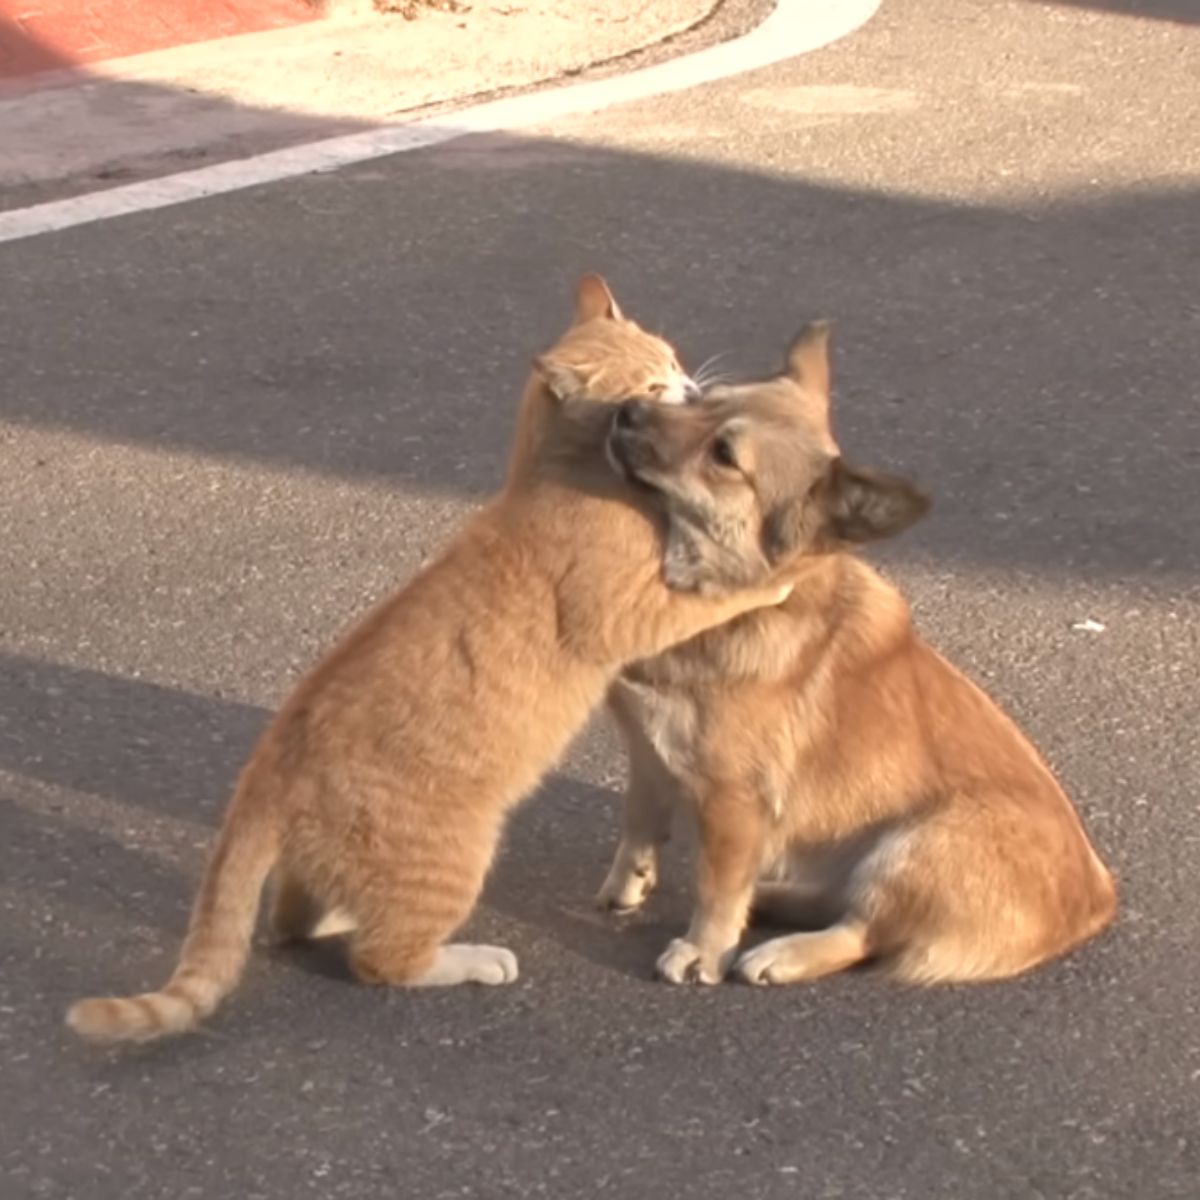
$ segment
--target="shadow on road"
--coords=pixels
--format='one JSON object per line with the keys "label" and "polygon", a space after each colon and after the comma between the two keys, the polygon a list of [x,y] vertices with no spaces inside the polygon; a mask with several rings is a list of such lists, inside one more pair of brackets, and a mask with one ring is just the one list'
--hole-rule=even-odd
{"label": "shadow on road", "polygon": [[[0,879],[28,894],[51,897],[68,882],[85,889],[87,910],[177,936],[184,931],[194,878],[239,771],[270,714],[256,707],[93,671],[0,655],[0,772],[55,789],[50,795],[12,799],[19,787],[0,780],[0,807],[6,836],[0,840]],[[614,795],[561,774],[551,776],[542,790],[546,802],[528,806],[516,816],[507,841],[520,846],[519,861],[504,853],[487,887],[485,904],[558,942],[561,949],[625,970],[644,972],[667,927],[656,924],[631,927],[624,938],[614,938],[612,925],[590,909],[590,897],[604,875],[606,853],[614,841]],[[339,953],[322,948],[277,957],[322,974],[347,977]],[[93,809],[99,802],[101,819],[81,820],[74,799]]]}
{"label": "shadow on road", "polygon": [[680,339],[691,361],[731,349],[731,369],[768,366],[800,321],[822,313],[836,319],[840,434],[850,453],[918,471],[937,495],[939,515],[916,534],[922,550],[948,561],[1090,573],[1197,572],[1200,543],[1185,525],[1163,517],[1187,509],[1200,471],[1200,406],[1183,401],[1176,381],[1200,378],[1193,285],[1198,264],[1200,193],[1187,187],[1023,205],[965,207],[571,143],[492,135],[406,156],[403,173],[366,163],[344,171],[106,225],[102,246],[90,227],[0,248],[11,285],[0,299],[6,368],[0,419],[69,430],[89,438],[175,448],[435,492],[481,495],[496,483],[529,357],[562,328],[571,279],[589,267],[606,271],[630,313]]}
{"label": "shadow on road", "polygon": [[1200,10],[1194,0],[1036,0],[1040,3],[1084,9],[1094,9],[1125,16],[1140,17],[1189,24],[1200,23]]}

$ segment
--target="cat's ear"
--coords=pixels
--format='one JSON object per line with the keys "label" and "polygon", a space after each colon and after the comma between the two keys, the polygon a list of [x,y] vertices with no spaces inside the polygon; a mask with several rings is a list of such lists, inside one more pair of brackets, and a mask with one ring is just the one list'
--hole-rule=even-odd
{"label": "cat's ear", "polygon": [[538,355],[533,361],[533,368],[541,377],[552,396],[560,402],[568,402],[586,393],[586,381],[580,372],[570,365],[558,361],[547,355]]}
{"label": "cat's ear", "polygon": [[575,304],[575,324],[580,324],[596,319],[622,320],[622,313],[612,293],[604,279],[599,274],[589,273],[582,277],[576,287]]}

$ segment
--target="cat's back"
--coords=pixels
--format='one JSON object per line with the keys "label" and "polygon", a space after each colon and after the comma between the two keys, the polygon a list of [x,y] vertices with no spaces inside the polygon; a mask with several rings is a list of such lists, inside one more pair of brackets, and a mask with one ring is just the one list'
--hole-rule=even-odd
{"label": "cat's back", "polygon": [[279,716],[345,722],[353,714],[382,710],[394,719],[407,711],[422,714],[427,725],[439,705],[470,709],[492,701],[489,691],[508,692],[513,682],[553,670],[553,593],[539,573],[534,557],[500,525],[487,508],[473,518],[437,558],[358,620],[301,681]]}

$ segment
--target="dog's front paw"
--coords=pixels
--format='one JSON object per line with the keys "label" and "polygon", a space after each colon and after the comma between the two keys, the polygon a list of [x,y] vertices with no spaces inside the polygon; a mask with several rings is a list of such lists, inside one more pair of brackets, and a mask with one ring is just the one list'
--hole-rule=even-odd
{"label": "dog's front paw", "polygon": [[694,944],[683,938],[675,938],[656,962],[656,970],[659,977],[668,982],[681,985],[690,984],[712,985],[722,982],[728,964],[722,957],[707,954]]}
{"label": "dog's front paw", "polygon": [[639,867],[628,867],[618,862],[613,867],[595,897],[595,903],[600,909],[619,915],[631,914],[641,909],[656,886],[657,872],[653,864],[644,864]]}
{"label": "dog's front paw", "polygon": [[758,986],[769,986],[788,982],[783,976],[783,965],[780,961],[779,949],[775,943],[785,939],[774,939],[744,953],[736,964],[737,974],[747,983]]}

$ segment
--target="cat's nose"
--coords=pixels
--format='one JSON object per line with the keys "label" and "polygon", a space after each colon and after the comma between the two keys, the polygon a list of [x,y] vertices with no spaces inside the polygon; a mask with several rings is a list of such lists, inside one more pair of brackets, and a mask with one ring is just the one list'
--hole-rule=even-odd
{"label": "cat's nose", "polygon": [[632,432],[642,429],[647,423],[651,413],[652,405],[640,400],[631,400],[623,403],[616,415],[615,424],[618,429]]}

